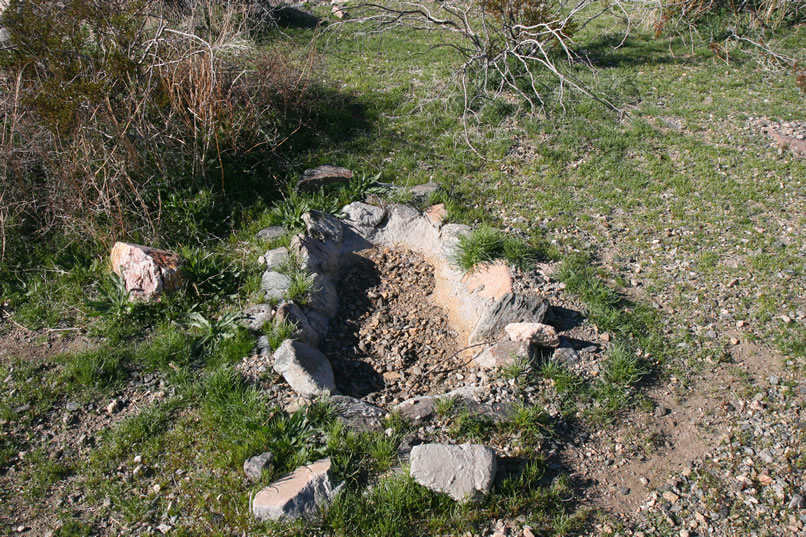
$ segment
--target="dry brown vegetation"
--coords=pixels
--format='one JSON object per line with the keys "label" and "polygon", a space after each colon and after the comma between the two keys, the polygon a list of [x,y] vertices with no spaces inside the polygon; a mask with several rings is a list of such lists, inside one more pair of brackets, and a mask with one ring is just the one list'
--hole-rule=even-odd
{"label": "dry brown vegetation", "polygon": [[34,3],[12,0],[1,21],[10,38],[0,57],[0,114],[4,127],[0,136],[2,180],[0,222],[4,238],[9,227],[22,226],[40,233],[56,228],[103,241],[110,230],[153,238],[159,235],[162,198],[177,187],[216,183],[224,191],[232,174],[228,169],[232,160],[257,162],[268,157],[272,149],[299,126],[312,80],[314,53],[299,60],[279,47],[257,49],[249,38],[268,14],[255,18],[253,2],[221,3],[204,0],[180,5],[152,0],[102,0]]}

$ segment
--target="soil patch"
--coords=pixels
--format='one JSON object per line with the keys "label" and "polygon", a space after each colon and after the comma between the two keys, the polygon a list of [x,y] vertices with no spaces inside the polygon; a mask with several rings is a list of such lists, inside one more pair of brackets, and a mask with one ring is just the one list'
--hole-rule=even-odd
{"label": "soil patch", "polygon": [[[332,362],[338,389],[348,395],[359,397],[376,404],[395,404],[412,396],[439,393],[462,384],[460,377],[468,359],[454,355],[458,349],[457,333],[449,325],[446,312],[435,304],[432,296],[435,286],[434,269],[423,257],[409,250],[384,248],[374,248],[357,252],[357,262],[344,272],[338,285],[340,307],[320,348]],[[459,375],[447,373],[458,370]]]}

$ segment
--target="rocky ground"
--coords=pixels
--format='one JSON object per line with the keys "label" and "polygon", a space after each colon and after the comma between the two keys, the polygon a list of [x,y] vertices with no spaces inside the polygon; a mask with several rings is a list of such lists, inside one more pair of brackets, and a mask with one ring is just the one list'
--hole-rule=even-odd
{"label": "rocky ground", "polygon": [[456,332],[449,327],[447,315],[430,297],[434,287],[433,267],[412,251],[383,248],[366,250],[359,253],[360,260],[344,273],[338,287],[340,302],[339,312],[331,323],[330,330],[320,347],[330,359],[336,375],[337,385],[343,393],[378,404],[396,404],[415,395],[424,395],[446,391],[463,384],[468,374],[462,363],[468,361],[456,352],[460,350]]}

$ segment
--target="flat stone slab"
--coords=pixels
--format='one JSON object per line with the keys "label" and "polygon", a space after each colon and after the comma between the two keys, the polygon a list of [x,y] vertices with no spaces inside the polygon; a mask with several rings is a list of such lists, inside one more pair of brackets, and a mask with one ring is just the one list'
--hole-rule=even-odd
{"label": "flat stone slab", "polygon": [[177,254],[169,251],[156,249],[146,246],[122,242],[116,242],[110,253],[111,269],[122,279],[126,289],[133,297],[147,300],[156,298],[163,293],[178,289],[182,285],[181,260]]}
{"label": "flat stone slab", "polygon": [[476,266],[462,278],[462,282],[470,292],[475,293],[482,297],[494,300],[498,300],[507,294],[513,292],[513,280],[511,271],[504,261],[497,261],[493,263],[485,263]]}
{"label": "flat stone slab", "polygon": [[549,325],[541,323],[512,323],[505,326],[504,330],[512,341],[528,342],[541,347],[549,347],[553,348],[560,345],[560,339],[555,328]]}
{"label": "flat stone slab", "polygon": [[492,485],[496,471],[496,459],[494,451],[488,447],[476,444],[451,445],[443,444],[423,444],[412,447],[410,473],[416,482],[434,491],[445,493],[457,501],[476,500],[488,493]]}
{"label": "flat stone slab", "polygon": [[294,391],[300,396],[315,396],[327,392],[336,392],[336,387],[332,368],[328,359],[319,351],[303,343],[292,340],[285,340],[274,353],[274,370],[283,376]]}
{"label": "flat stone slab", "polygon": [[316,513],[320,507],[329,503],[337,491],[332,482],[330,472],[331,464],[329,458],[317,461],[310,465],[298,468],[292,473],[287,475],[258,492],[252,502],[251,509],[253,516],[259,520],[269,520],[294,519],[302,517],[308,517]]}
{"label": "flat stone slab", "polygon": [[346,168],[330,165],[325,165],[314,168],[308,169],[304,171],[295,188],[301,192],[309,192],[327,186],[348,183],[353,177],[353,172]]}
{"label": "flat stone slab", "polygon": [[471,344],[487,340],[496,339],[505,326],[512,323],[525,322],[541,323],[544,319],[549,308],[549,302],[544,298],[536,296],[529,296],[513,293],[507,293],[496,301],[494,305],[479,319],[470,337]]}
{"label": "flat stone slab", "polygon": [[272,270],[268,270],[263,275],[261,283],[261,288],[264,294],[266,300],[281,300],[286,296],[292,280],[284,274]]}

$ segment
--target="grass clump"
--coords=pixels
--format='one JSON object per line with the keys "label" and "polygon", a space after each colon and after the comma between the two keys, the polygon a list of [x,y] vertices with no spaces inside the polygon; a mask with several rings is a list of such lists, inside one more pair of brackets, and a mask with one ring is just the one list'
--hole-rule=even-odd
{"label": "grass clump", "polygon": [[540,257],[540,250],[525,242],[486,225],[480,227],[465,235],[460,236],[455,262],[461,269],[467,272],[480,264],[490,263],[500,259],[506,260],[510,264],[523,267],[536,260]]}
{"label": "grass clump", "polygon": [[291,322],[274,320],[267,323],[262,327],[262,332],[268,339],[269,345],[271,349],[277,349],[284,341],[293,337],[297,330],[297,325]]}

